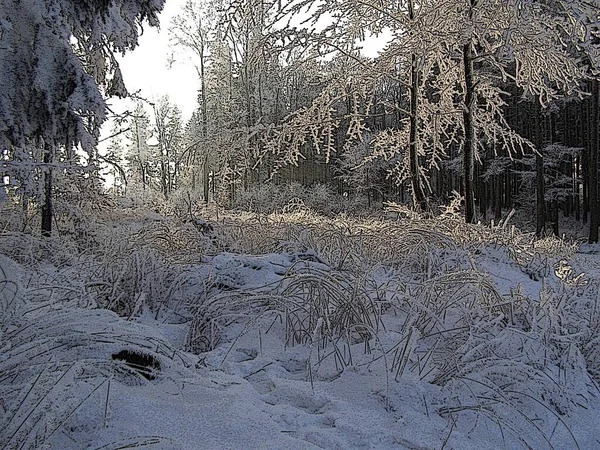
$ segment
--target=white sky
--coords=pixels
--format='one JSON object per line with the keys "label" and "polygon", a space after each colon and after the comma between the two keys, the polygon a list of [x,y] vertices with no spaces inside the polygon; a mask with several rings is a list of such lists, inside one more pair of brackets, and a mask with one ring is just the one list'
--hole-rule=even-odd
{"label": "white sky", "polygon": [[[195,109],[198,83],[196,71],[190,58],[186,58],[183,52],[177,52],[177,58],[169,69],[169,55],[174,51],[169,45],[169,28],[172,17],[178,14],[186,0],[167,0],[164,9],[160,16],[161,30],[145,26],[143,35],[139,38],[139,46],[133,51],[128,53],[123,57],[118,57],[127,89],[131,93],[141,90],[140,95],[150,100],[155,100],[167,93],[171,99],[182,111],[184,121],[188,120]],[[133,107],[131,101],[115,99],[110,99],[109,103],[115,110],[120,112]],[[105,130],[105,135],[110,132]]]}

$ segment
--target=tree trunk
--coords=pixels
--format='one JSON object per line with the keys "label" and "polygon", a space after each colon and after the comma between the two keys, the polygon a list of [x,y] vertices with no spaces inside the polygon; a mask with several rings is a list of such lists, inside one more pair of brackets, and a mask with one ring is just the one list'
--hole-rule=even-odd
{"label": "tree trunk", "polygon": [[540,105],[536,104],[534,112],[534,123],[535,129],[534,131],[536,140],[535,142],[538,152],[536,155],[536,234],[539,238],[546,232],[546,216],[545,193],[545,184],[544,161],[543,155],[541,154],[543,145],[540,126]]}
{"label": "tree trunk", "polygon": [[600,208],[598,202],[598,170],[599,132],[598,128],[599,112],[599,81],[595,78],[592,82],[592,96],[591,100],[592,104],[591,134],[589,156],[589,173],[588,177],[589,183],[589,197],[590,219],[589,243],[598,243],[598,228],[600,224]]}
{"label": "tree trunk", "polygon": [[21,200],[23,219],[23,223],[21,228],[21,232],[25,232],[27,228],[28,224],[29,212],[29,200],[28,196],[24,191],[21,195]]}
{"label": "tree trunk", "polygon": [[485,161],[482,161],[482,164],[478,165],[477,176],[477,182],[478,186],[477,191],[477,200],[478,198],[480,216],[484,221],[487,219],[488,201],[488,193],[487,184],[484,180],[482,175],[485,171]]}
{"label": "tree trunk", "polygon": [[[540,154],[536,154],[536,235],[539,237],[545,233],[546,227],[545,189],[545,181],[543,156]],[[541,148],[537,150],[541,153]]]}
{"label": "tree trunk", "polygon": [[575,180],[575,213],[576,221],[581,221],[581,197],[580,192],[581,186],[581,182],[579,181],[581,177],[581,154],[580,152],[576,159],[575,168],[575,172],[574,176]]}
{"label": "tree trunk", "polygon": [[[416,210],[423,212],[428,211],[428,205],[427,198],[424,192],[420,175],[418,155],[418,103],[419,75],[416,56],[413,52],[411,56],[411,63],[410,112],[410,126],[409,149],[410,168],[413,199],[413,203]],[[414,4],[413,0],[409,0],[409,16],[410,20],[414,20]]]}
{"label": "tree trunk", "polygon": [[586,102],[582,101],[580,106],[581,126],[581,144],[583,148],[582,155],[583,194],[582,203],[582,219],[584,224],[588,222],[589,204],[589,144],[588,133],[590,122],[587,112],[589,112],[589,106],[585,107]]}
{"label": "tree trunk", "polygon": [[208,164],[208,158],[205,154],[204,159],[202,166],[203,168],[203,188],[204,200],[205,204],[209,204],[210,192],[210,176]]}
{"label": "tree trunk", "polygon": [[503,178],[502,174],[494,176],[496,186],[495,191],[495,199],[494,218],[496,222],[500,221],[502,217],[503,188],[503,184],[502,180]]}
{"label": "tree trunk", "polygon": [[554,200],[550,203],[552,203],[551,207],[551,211],[553,224],[553,233],[556,237],[560,237],[559,228],[559,204],[557,200]]}
{"label": "tree trunk", "polygon": [[52,233],[53,205],[53,172],[51,166],[53,149],[51,144],[45,141],[44,146],[44,152],[43,161],[46,167],[44,174],[44,203],[41,211],[42,215],[41,230],[41,234],[45,237],[50,237]]}
{"label": "tree trunk", "polygon": [[464,143],[463,166],[463,181],[465,201],[465,221],[468,223],[475,223],[474,183],[474,158],[476,145],[475,136],[475,129],[473,121],[473,112],[475,104],[475,97],[473,75],[473,43],[471,38],[468,43],[463,46],[463,57],[465,84],[465,90],[463,110]]}
{"label": "tree trunk", "polygon": [[201,126],[202,138],[204,139],[203,148],[204,152],[202,165],[203,169],[203,192],[205,205],[209,203],[209,180],[208,157],[206,153],[208,149],[206,142],[208,134],[207,99],[205,65],[205,48],[203,36],[202,34],[199,48],[197,49],[200,59],[200,66],[198,70],[201,86],[200,98],[202,119],[201,120]]}

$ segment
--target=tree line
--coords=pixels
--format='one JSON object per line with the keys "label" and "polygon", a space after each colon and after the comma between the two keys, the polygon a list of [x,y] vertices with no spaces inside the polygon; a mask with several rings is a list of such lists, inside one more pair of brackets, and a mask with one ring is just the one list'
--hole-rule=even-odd
{"label": "tree line", "polygon": [[[178,110],[166,97],[154,104],[139,105],[127,122],[127,145],[114,138],[105,160],[111,164],[118,188],[143,196],[158,193],[166,199],[181,190],[206,202],[234,205],[238,196],[265,183],[330,184],[339,194],[364,195],[369,203],[387,200],[409,202],[417,211],[430,212],[438,204],[447,204],[456,191],[463,196],[466,222],[501,218],[503,210],[517,206],[535,211],[537,233],[559,232],[560,217],[572,216],[589,226],[589,242],[598,241],[598,135],[599,1],[549,0],[400,0],[396,1],[356,0],[341,2],[333,0],[188,0],[167,28],[175,47],[192,56],[198,74],[197,109],[185,125]],[[364,47],[377,36],[387,43],[375,56],[367,56]],[[5,160],[14,160],[17,152],[13,143]]]}

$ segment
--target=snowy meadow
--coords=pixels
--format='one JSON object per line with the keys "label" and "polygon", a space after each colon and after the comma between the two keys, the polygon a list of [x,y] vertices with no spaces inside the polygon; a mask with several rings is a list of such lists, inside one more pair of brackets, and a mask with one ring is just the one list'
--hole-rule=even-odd
{"label": "snowy meadow", "polygon": [[[0,449],[211,449],[600,450],[600,173],[600,0],[507,1],[245,0],[0,0]],[[184,66],[196,76],[193,82],[158,75]]]}
{"label": "snowy meadow", "polygon": [[509,220],[488,226],[466,224],[451,208],[435,220],[397,208],[385,218],[321,217],[304,208],[280,214],[232,213],[210,221],[180,221],[142,210],[120,210],[90,219],[84,233],[45,238],[13,232],[0,233],[0,448],[105,449],[147,448],[152,449],[586,449],[599,448],[600,306],[598,247],[523,234]]}

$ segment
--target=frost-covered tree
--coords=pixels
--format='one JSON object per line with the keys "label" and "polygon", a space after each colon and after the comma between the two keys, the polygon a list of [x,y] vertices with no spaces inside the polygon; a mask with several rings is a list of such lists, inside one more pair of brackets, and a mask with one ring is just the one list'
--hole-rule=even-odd
{"label": "frost-covered tree", "polygon": [[203,137],[206,137],[207,118],[206,107],[207,109],[206,88],[206,69],[208,64],[209,52],[209,44],[213,38],[212,34],[214,30],[214,8],[211,8],[207,2],[199,0],[187,0],[183,6],[180,13],[173,18],[169,30],[171,40],[176,46],[184,49],[192,53],[192,62],[196,69],[199,78],[200,86],[198,90],[198,94],[201,111]]}
{"label": "frost-covered tree", "polygon": [[[286,38],[305,42],[314,49],[307,56],[331,54],[337,63],[336,71],[326,75],[330,82],[323,86],[323,91],[311,106],[291,117],[291,126],[279,133],[278,144],[284,161],[295,164],[308,138],[319,151],[323,150],[329,159],[332,153],[341,150],[338,137],[335,142],[332,137],[340,126],[347,131],[343,139],[350,148],[363,139],[363,130],[376,131],[369,122],[371,117],[382,113],[374,111],[377,94],[382,82],[392,87],[388,91],[402,92],[407,94],[385,99],[383,103],[383,115],[397,115],[396,124],[370,140],[373,147],[369,159],[374,155],[388,161],[396,161],[392,167],[398,182],[410,181],[414,206],[422,211],[428,209],[428,201],[424,186],[427,176],[426,166],[436,165],[444,151],[442,137],[456,112],[452,101],[456,79],[443,80],[447,85],[437,86],[432,82],[437,74],[447,75],[444,57],[446,53],[445,40],[439,33],[439,5],[432,2],[415,0],[386,2],[368,1],[335,2],[327,1],[290,2],[285,12],[310,14],[309,27],[302,29],[290,28]],[[366,38],[380,35],[385,31],[389,42],[376,58],[365,58],[360,52]],[[315,31],[320,22],[332,22],[322,30]],[[443,113],[439,113],[440,105],[449,106]]]}
{"label": "frost-covered tree", "polygon": [[127,181],[127,177],[124,168],[125,147],[123,142],[122,135],[123,132],[119,124],[114,124],[111,133],[106,150],[106,154],[103,156],[98,156],[100,160],[108,165],[108,174],[111,178],[113,189],[115,196],[121,196],[126,193]]}
{"label": "frost-covered tree", "polygon": [[373,197],[381,195],[384,199],[382,182],[386,177],[390,175],[390,164],[396,164],[393,162],[389,162],[382,158],[373,158],[371,145],[374,138],[372,133],[365,133],[363,140],[353,145],[346,147],[344,153],[337,164],[339,177],[349,189],[351,193],[366,195],[367,199],[367,206],[371,207]]}
{"label": "frost-covered tree", "polygon": [[152,149],[148,143],[151,137],[150,120],[146,111],[145,111],[142,103],[137,103],[133,113],[129,120],[129,130],[126,135],[129,143],[126,149],[125,158],[130,187],[129,191],[134,197],[141,191],[142,198],[146,191],[150,188],[154,171],[152,160]]}
{"label": "frost-covered tree", "polygon": [[[150,125],[150,119],[141,102],[137,104],[129,120],[129,130],[127,133],[127,137],[129,144],[126,149],[125,159],[127,171],[131,184],[135,191],[141,190],[142,196],[151,185],[154,169],[151,163],[152,157],[152,149],[148,143],[152,135]],[[138,193],[129,191],[135,196]]]}
{"label": "frost-covered tree", "polygon": [[[180,186],[195,196],[202,197],[201,189],[203,189],[202,176],[204,172],[205,160],[202,153],[204,148],[202,136],[203,136],[202,128],[201,115],[198,111],[194,111],[192,115],[183,128],[181,144],[182,143],[181,153],[180,157],[181,161]],[[206,197],[208,197],[208,182],[205,188],[207,188]],[[209,200],[205,199],[206,203]]]}
{"label": "frost-covered tree", "polygon": [[[505,116],[507,94],[502,88],[507,84],[516,85],[524,99],[536,99],[543,107],[559,96],[577,94],[580,83],[588,75],[575,49],[597,59],[597,49],[593,42],[597,12],[591,2],[568,1],[536,2],[524,0],[466,0],[455,2],[436,0],[402,0],[386,2],[371,0],[340,2],[332,0],[292,0],[281,8],[285,17],[301,13],[308,17],[302,31],[289,27],[289,35],[306,35],[321,55],[329,51],[347,58],[346,70],[326,87],[310,108],[291,118],[289,132],[280,134],[283,159],[294,163],[308,138],[330,151],[331,122],[336,123],[336,104],[343,95],[354,103],[348,129],[348,142],[362,139],[362,132],[370,127],[367,121],[373,101],[373,86],[383,77],[395,80],[408,94],[408,102],[392,105],[402,116],[399,127],[387,129],[372,141],[383,158],[391,159],[391,154],[399,154],[402,166],[395,171],[411,181],[415,206],[422,203],[420,180],[426,180],[426,167],[438,167],[448,149],[458,148],[462,154],[462,173],[466,221],[475,221],[475,198],[474,169],[483,154],[502,149],[503,153],[515,154],[535,145],[512,130]],[[367,36],[385,32],[389,35],[389,44],[373,60],[361,58],[358,48]],[[324,22],[330,22],[324,29],[314,31]],[[315,123],[322,123],[317,133]]]}
{"label": "frost-covered tree", "polygon": [[590,243],[597,243],[599,239],[600,215],[600,177],[599,173],[600,135],[599,129],[600,83],[599,75],[600,71],[600,0],[577,1],[557,0],[553,5],[552,13],[560,18],[559,25],[562,32],[563,39],[571,44],[572,50],[577,52],[585,66],[591,79],[592,110],[591,115],[592,123],[590,136],[589,155],[587,174],[589,194],[589,206],[591,214],[588,239]]}
{"label": "frost-covered tree", "polygon": [[[207,142],[208,138],[209,116],[208,109],[209,95],[207,77],[208,67],[210,63],[211,44],[215,41],[214,33],[216,26],[216,12],[217,4],[199,0],[187,0],[178,15],[173,18],[169,31],[172,43],[187,52],[195,67],[199,78],[198,99],[198,108],[187,127],[186,134],[186,146],[188,166],[186,171],[191,178],[192,185],[195,189],[196,178],[202,179],[204,202],[208,203],[210,194],[209,187],[209,177],[212,172]],[[226,92],[220,92],[222,96]]]}
{"label": "frost-covered tree", "polygon": [[491,147],[502,146],[511,154],[535,146],[517,134],[509,126],[504,115],[506,93],[501,88],[502,83],[511,82],[521,89],[525,98],[535,99],[543,106],[561,96],[574,94],[585,76],[585,72],[565,41],[564,26],[570,19],[567,11],[559,12],[552,9],[552,4],[515,0],[499,2],[494,0],[468,0],[459,4],[457,20],[455,27],[457,38],[453,49],[462,59],[461,63],[463,146],[463,169],[466,221],[471,222],[475,221],[474,176],[474,165],[479,156],[479,152]]}
{"label": "frost-covered tree", "polygon": [[177,106],[172,104],[168,96],[162,96],[153,107],[154,115],[154,129],[157,142],[157,150],[153,164],[158,166],[158,176],[162,193],[166,200],[175,188],[177,188],[181,165],[180,156],[180,147],[182,139],[182,124],[181,113]]}
{"label": "frost-covered tree", "polygon": [[[106,118],[106,106],[103,95],[126,95],[114,53],[121,53],[136,48],[144,21],[151,26],[159,26],[158,14],[163,8],[164,0],[115,0],[111,1],[71,0],[0,0],[0,121],[0,147],[6,148],[9,155],[8,169],[26,163],[42,169],[45,174],[45,193],[42,224],[42,233],[50,236],[52,227],[52,169],[60,166],[66,153],[69,157],[74,147],[79,146],[90,156],[86,162],[91,168],[100,126]],[[36,160],[34,148],[43,148],[41,160]],[[25,184],[32,180],[18,180]]]}
{"label": "frost-covered tree", "polygon": [[[281,109],[278,94],[280,72],[276,56],[271,55],[268,41],[262,32],[269,13],[269,5],[264,2],[242,2],[234,6],[235,13],[227,23],[218,19],[226,8],[219,1],[188,1],[174,20],[170,29],[172,40],[187,50],[197,68],[199,80],[197,119],[198,123],[196,141],[189,144],[190,157],[199,172],[191,180],[203,179],[204,201],[209,201],[209,185],[215,199],[215,191],[222,187],[227,193],[225,197],[235,195],[236,186],[248,184],[251,174],[259,174],[251,169],[260,145],[256,130],[275,120]],[[191,137],[189,128],[186,136]]]}

